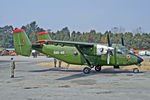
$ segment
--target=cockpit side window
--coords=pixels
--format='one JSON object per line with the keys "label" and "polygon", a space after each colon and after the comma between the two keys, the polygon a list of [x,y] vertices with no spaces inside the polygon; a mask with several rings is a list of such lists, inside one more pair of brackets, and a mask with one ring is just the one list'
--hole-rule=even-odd
{"label": "cockpit side window", "polygon": [[124,52],[122,50],[118,49],[117,53],[119,54],[123,54]]}

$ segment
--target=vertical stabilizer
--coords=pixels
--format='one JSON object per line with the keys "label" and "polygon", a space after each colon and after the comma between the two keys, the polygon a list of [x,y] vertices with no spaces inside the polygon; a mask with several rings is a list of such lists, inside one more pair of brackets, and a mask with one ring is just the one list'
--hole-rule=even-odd
{"label": "vertical stabilizer", "polygon": [[41,40],[51,40],[50,36],[49,36],[48,32],[40,32],[36,35],[38,35],[38,41]]}
{"label": "vertical stabilizer", "polygon": [[32,45],[28,37],[23,29],[16,29],[18,30],[14,30],[13,33],[13,38],[15,50],[16,53],[24,56],[30,56],[31,50]]}

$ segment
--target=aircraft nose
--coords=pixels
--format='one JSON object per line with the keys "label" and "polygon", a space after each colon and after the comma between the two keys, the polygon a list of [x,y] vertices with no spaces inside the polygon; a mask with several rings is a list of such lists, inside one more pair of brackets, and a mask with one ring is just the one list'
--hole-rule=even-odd
{"label": "aircraft nose", "polygon": [[142,58],[138,56],[138,62],[139,64],[144,61],[143,60]]}

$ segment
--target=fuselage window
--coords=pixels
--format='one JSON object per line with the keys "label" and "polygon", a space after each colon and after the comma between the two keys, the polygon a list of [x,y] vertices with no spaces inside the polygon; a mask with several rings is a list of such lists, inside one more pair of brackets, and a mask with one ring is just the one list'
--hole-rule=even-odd
{"label": "fuselage window", "polygon": [[74,54],[76,57],[78,54],[78,52],[75,51]]}

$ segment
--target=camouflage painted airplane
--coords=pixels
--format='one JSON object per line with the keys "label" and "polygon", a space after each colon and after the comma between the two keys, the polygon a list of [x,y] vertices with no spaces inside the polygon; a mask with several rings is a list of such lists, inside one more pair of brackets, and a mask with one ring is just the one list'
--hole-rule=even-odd
{"label": "camouflage painted airplane", "polygon": [[[122,40],[122,45],[118,44],[114,44],[112,45],[109,38],[109,34],[107,37],[108,41],[108,45],[109,46],[100,44],[92,43],[79,42],[65,41],[51,40],[51,39],[47,32],[42,32],[38,33],[38,41],[31,43],[28,37],[23,29],[18,29],[13,31],[13,35],[14,45],[16,53],[25,56],[30,56],[31,50],[33,49],[45,54],[46,54],[70,64],[82,65],[86,65],[89,67],[85,67],[82,71],[86,74],[90,73],[91,69],[95,67],[95,70],[99,72],[100,70],[101,72],[101,67],[105,65],[106,66],[114,66],[114,68],[119,68],[122,66],[132,65],[136,65],[140,66],[140,64],[143,60],[142,58],[129,51],[125,46],[123,39]],[[139,72],[139,69],[134,67],[133,72]]]}

